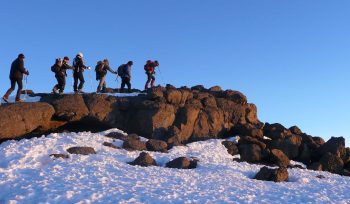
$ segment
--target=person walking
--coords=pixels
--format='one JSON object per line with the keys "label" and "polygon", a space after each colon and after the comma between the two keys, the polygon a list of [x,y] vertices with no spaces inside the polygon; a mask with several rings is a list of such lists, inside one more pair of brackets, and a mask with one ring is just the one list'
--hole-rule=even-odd
{"label": "person walking", "polygon": [[65,87],[66,83],[66,79],[67,73],[66,74],[67,69],[73,69],[69,64],[69,57],[65,56],[63,59],[63,60],[59,58],[55,60],[57,61],[55,63],[51,68],[51,69],[55,74],[58,84],[55,85],[53,89],[53,93],[57,95],[57,91],[59,91],[59,94],[63,94]]}
{"label": "person walking", "polygon": [[124,93],[124,89],[126,84],[128,88],[128,92],[131,93],[131,68],[134,62],[130,61],[126,63],[128,64],[123,64],[119,66],[118,70],[118,74],[121,78],[122,79],[121,84],[120,92],[123,93]]}
{"label": "person walking", "polygon": [[[90,69],[90,67],[85,66],[85,64],[83,58],[83,54],[80,52],[79,52],[73,61],[73,67],[74,73],[73,71],[74,84],[73,86],[75,94],[76,93],[80,93],[84,92],[82,90],[85,82],[83,74],[85,69]],[[79,81],[79,85],[78,87],[78,83]]]}
{"label": "person walking", "polygon": [[25,57],[23,53],[19,54],[17,58],[12,62],[11,67],[9,78],[11,83],[11,86],[7,91],[3,97],[3,99],[7,104],[8,102],[8,98],[11,93],[15,90],[15,86],[17,82],[18,88],[15,100],[17,102],[22,102],[24,101],[20,99],[21,92],[23,88],[23,84],[22,82],[24,73],[25,75],[29,75],[29,71],[25,69],[24,65],[24,61]]}
{"label": "person walking", "polygon": [[99,84],[97,88],[97,93],[104,92],[106,91],[106,79],[107,71],[108,71],[114,74],[117,74],[117,72],[113,71],[110,67],[108,59],[104,59],[103,61],[99,61],[96,66],[95,68],[96,74],[96,80],[99,80]]}
{"label": "person walking", "polygon": [[147,79],[145,86],[145,90],[147,90],[149,86],[149,83],[151,83],[151,88],[154,87],[155,79],[155,68],[160,65],[159,64],[157,60],[153,62],[154,61],[148,60],[144,66],[144,70],[146,71]]}

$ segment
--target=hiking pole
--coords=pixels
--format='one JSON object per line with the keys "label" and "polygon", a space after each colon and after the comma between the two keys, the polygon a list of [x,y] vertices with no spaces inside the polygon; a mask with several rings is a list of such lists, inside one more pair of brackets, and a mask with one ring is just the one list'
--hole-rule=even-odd
{"label": "hiking pole", "polygon": [[90,68],[89,72],[90,84],[91,88],[91,92],[93,92],[93,86],[92,73]]}
{"label": "hiking pole", "polygon": [[160,75],[161,80],[164,84],[165,86],[165,82],[162,75],[160,68],[160,66],[158,66],[158,70]]}
{"label": "hiking pole", "polygon": [[24,100],[26,100],[27,96],[27,80],[28,76],[26,75],[24,75],[25,87],[24,86],[25,90],[25,95]]}

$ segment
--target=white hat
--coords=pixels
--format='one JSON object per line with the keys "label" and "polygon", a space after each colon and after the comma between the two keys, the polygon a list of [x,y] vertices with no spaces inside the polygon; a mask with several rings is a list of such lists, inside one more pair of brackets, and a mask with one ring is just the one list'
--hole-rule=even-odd
{"label": "white hat", "polygon": [[83,57],[83,53],[81,52],[80,51],[77,55],[81,57],[82,59]]}

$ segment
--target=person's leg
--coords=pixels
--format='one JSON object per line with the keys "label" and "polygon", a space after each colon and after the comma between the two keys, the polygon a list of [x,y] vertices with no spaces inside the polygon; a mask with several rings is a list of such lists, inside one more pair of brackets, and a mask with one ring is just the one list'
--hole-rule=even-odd
{"label": "person's leg", "polygon": [[64,91],[66,83],[66,77],[64,76],[62,77],[61,78],[61,85],[59,93],[62,94]]}
{"label": "person's leg", "polygon": [[16,82],[16,80],[12,79],[10,79],[11,83],[11,86],[7,91],[3,97],[3,98],[7,100],[10,94],[14,91]]}
{"label": "person's leg", "polygon": [[73,75],[74,81],[74,86],[73,84],[74,91],[75,93],[78,89],[77,90],[78,80],[78,73],[74,73]]}
{"label": "person's leg", "polygon": [[97,92],[100,92],[103,86],[104,86],[105,80],[105,76],[101,76],[97,90]]}
{"label": "person's leg", "polygon": [[126,82],[125,79],[127,78],[123,77],[122,78],[122,79],[120,91],[122,94],[124,91],[125,86]]}
{"label": "person's leg", "polygon": [[79,88],[78,86],[78,90],[82,90],[85,82],[83,72],[79,72],[79,76],[78,76],[80,81]]}
{"label": "person's leg", "polygon": [[155,77],[156,76],[152,75],[151,80],[151,86],[153,89],[155,82]]}
{"label": "person's leg", "polygon": [[151,76],[150,73],[146,72],[147,76],[147,80],[145,86],[145,90],[149,89],[148,88],[148,86],[151,80]]}
{"label": "person's leg", "polygon": [[131,93],[131,85],[130,80],[131,82],[130,78],[127,78],[126,85],[127,83],[128,88],[128,92]]}
{"label": "person's leg", "polygon": [[16,96],[16,101],[21,99],[20,98],[20,97],[23,87],[22,79],[18,79],[16,80],[17,82],[18,88]]}

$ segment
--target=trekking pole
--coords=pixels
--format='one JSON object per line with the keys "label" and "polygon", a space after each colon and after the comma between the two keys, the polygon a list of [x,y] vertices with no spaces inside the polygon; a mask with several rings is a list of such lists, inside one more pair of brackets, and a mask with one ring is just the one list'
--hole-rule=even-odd
{"label": "trekking pole", "polygon": [[160,68],[160,66],[158,66],[158,70],[160,75],[161,80],[164,84],[165,86],[165,82],[162,75]]}
{"label": "trekking pole", "polygon": [[26,75],[24,75],[25,87],[24,86],[25,90],[25,95],[24,100],[26,100],[27,96],[27,80],[28,76]]}
{"label": "trekking pole", "polygon": [[92,74],[91,70],[93,69],[88,70],[91,72],[89,72],[90,84],[91,88],[91,92],[93,92],[93,85]]}

